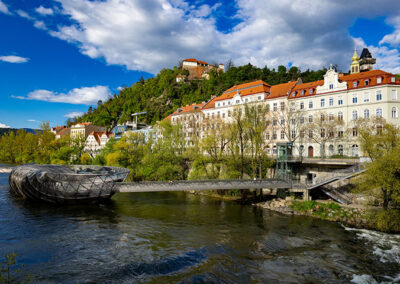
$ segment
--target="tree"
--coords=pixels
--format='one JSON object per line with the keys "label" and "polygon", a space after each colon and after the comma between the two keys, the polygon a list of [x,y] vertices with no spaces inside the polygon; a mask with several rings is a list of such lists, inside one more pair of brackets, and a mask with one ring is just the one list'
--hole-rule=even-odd
{"label": "tree", "polygon": [[326,147],[325,147],[328,142],[334,142],[338,140],[343,139],[339,133],[340,130],[344,123],[342,119],[331,114],[329,115],[325,112],[317,112],[316,115],[309,117],[309,122],[312,118],[312,122],[307,125],[308,136],[308,140],[315,143],[319,144],[320,148],[320,155],[321,159],[325,159],[325,151]]}
{"label": "tree", "polygon": [[389,205],[399,204],[400,200],[400,132],[399,128],[391,124],[385,122],[381,119],[373,119],[371,120],[362,120],[358,123],[359,129],[359,140],[364,153],[372,160],[367,165],[365,174],[363,174],[359,181],[359,189],[366,192],[370,193],[380,200],[384,209],[388,209]]}

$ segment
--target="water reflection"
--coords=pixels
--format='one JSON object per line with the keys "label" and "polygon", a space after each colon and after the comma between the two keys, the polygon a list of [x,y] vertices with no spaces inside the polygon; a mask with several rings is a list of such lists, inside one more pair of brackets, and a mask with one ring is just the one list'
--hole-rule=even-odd
{"label": "water reflection", "polygon": [[[0,175],[0,254],[11,251],[21,254],[19,260],[26,264],[26,269],[43,283],[142,283],[242,283],[257,282],[296,283],[301,282],[318,283],[323,281],[331,283],[347,283],[353,279],[369,277],[378,281],[387,281],[388,277],[395,279],[399,266],[394,257],[382,263],[381,256],[373,253],[376,245],[373,241],[362,238],[359,232],[345,229],[338,224],[305,217],[281,215],[254,207],[183,193],[166,193],[118,194],[108,203],[100,205],[61,207],[30,203],[12,196],[8,192],[7,175]],[[384,246],[379,246],[381,255],[386,252]]]}

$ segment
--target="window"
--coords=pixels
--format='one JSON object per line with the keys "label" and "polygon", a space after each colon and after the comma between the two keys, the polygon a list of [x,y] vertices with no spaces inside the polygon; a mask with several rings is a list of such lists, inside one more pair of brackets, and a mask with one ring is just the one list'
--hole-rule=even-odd
{"label": "window", "polygon": [[284,125],[285,124],[285,120],[286,119],[282,118],[280,120],[280,125]]}
{"label": "window", "polygon": [[329,106],[333,106],[334,105],[334,101],[333,98],[330,98],[329,101]]}
{"label": "window", "polygon": [[309,89],[309,93],[310,95],[313,94],[313,89]]}
{"label": "window", "polygon": [[303,115],[301,118],[300,116],[300,124],[304,124],[305,119],[304,119]]}
{"label": "window", "polygon": [[296,137],[296,132],[297,131],[293,130],[291,132],[291,138],[293,141]]}
{"label": "window", "polygon": [[269,145],[266,149],[267,154],[270,154],[270,148]]}
{"label": "window", "polygon": [[277,103],[273,103],[273,111],[277,111]]}
{"label": "window", "polygon": [[285,138],[285,134],[284,131],[281,131],[280,135],[280,139],[284,140],[283,139]]}
{"label": "window", "polygon": [[240,102],[240,100],[236,100],[236,104],[239,104]]}
{"label": "window", "polygon": [[369,93],[364,93],[364,102],[369,102]]}
{"label": "window", "polygon": [[247,97],[245,100],[246,104],[248,101]]}
{"label": "window", "polygon": [[305,132],[306,131],[302,130],[300,132],[300,138],[304,138],[305,136]]}
{"label": "window", "polygon": [[353,104],[356,104],[357,102],[357,96],[358,95],[354,94],[352,100]]}
{"label": "window", "polygon": [[277,147],[275,144],[273,147],[273,154],[277,154]]}
{"label": "window", "polygon": [[353,137],[357,137],[358,136],[358,132],[357,128],[353,128],[352,131],[352,133]]}
{"label": "window", "polygon": [[312,109],[313,107],[313,102],[311,101],[309,101],[309,109]]}
{"label": "window", "polygon": [[323,128],[320,129],[320,134],[321,138],[324,138],[325,136],[325,129]]}
{"label": "window", "polygon": [[338,145],[338,154],[342,156],[343,156],[344,152],[343,149],[343,145]]}
{"label": "window", "polygon": [[334,146],[333,145],[329,145],[329,149],[328,147],[329,151],[330,156],[334,155]]}
{"label": "window", "polygon": [[270,138],[270,132],[266,132],[266,140],[269,140]]}
{"label": "window", "polygon": [[392,118],[397,118],[398,117],[397,108],[395,107],[393,107],[391,112],[392,114]]}
{"label": "window", "polygon": [[358,115],[356,110],[355,109],[352,113],[352,118],[353,120],[357,120]]}
{"label": "window", "polygon": [[281,102],[280,105],[280,107],[281,111],[285,110],[285,102]]}
{"label": "window", "polygon": [[382,109],[381,108],[377,108],[376,111],[376,117],[382,117]]}
{"label": "window", "polygon": [[343,130],[338,130],[338,137],[343,137],[344,133]]}
{"label": "window", "polygon": [[382,83],[382,77],[378,77],[377,80],[378,85],[379,84]]}
{"label": "window", "polygon": [[331,83],[329,86],[329,89],[333,89],[334,87],[333,83],[332,85]]}
{"label": "window", "polygon": [[334,114],[333,113],[329,113],[329,121],[333,121],[334,119]]}
{"label": "window", "polygon": [[391,94],[392,92],[392,100],[397,100],[397,90],[392,90]]}
{"label": "window", "polygon": [[365,109],[364,112],[364,118],[367,119],[369,118],[369,109]]}
{"label": "window", "polygon": [[296,124],[296,119],[294,118],[291,119],[291,124],[294,125]]}
{"label": "window", "polygon": [[222,118],[225,118],[225,113],[222,113]]}
{"label": "window", "polygon": [[300,105],[300,109],[304,109],[304,102],[301,102]]}
{"label": "window", "polygon": [[339,97],[338,101],[338,105],[343,105],[343,101],[342,97]]}
{"label": "window", "polygon": [[376,101],[381,101],[382,99],[382,93],[379,89],[379,91],[376,91]]}
{"label": "window", "polygon": [[342,121],[343,119],[343,112],[339,111],[338,114],[338,121]]}
{"label": "window", "polygon": [[291,109],[294,110],[296,109],[296,106],[294,102],[292,102],[291,105]]}
{"label": "window", "polygon": [[309,130],[308,136],[309,138],[313,138],[313,131],[311,130]]}
{"label": "window", "polygon": [[304,90],[302,90],[300,94],[302,97],[304,94]]}
{"label": "window", "polygon": [[320,104],[321,107],[325,107],[325,99],[321,99]]}
{"label": "window", "polygon": [[394,83],[395,81],[395,77],[391,77],[391,82]]}
{"label": "window", "polygon": [[313,116],[311,115],[309,115],[308,122],[311,123],[313,122]]}
{"label": "window", "polygon": [[292,97],[295,97],[296,93],[294,91],[292,94]]}
{"label": "window", "polygon": [[379,125],[378,127],[377,125],[377,133],[378,135],[382,134],[383,128],[383,127]]}
{"label": "window", "polygon": [[357,87],[358,82],[356,80],[355,82],[354,80],[353,85],[354,88]]}
{"label": "window", "polygon": [[273,125],[276,126],[277,124],[277,119],[273,119]]}
{"label": "window", "polygon": [[369,85],[369,80],[364,80],[364,85],[367,86]]}
{"label": "window", "polygon": [[[277,139],[277,135],[276,130],[273,130],[273,140],[276,140]],[[276,147],[275,145],[274,147]]]}
{"label": "window", "polygon": [[228,117],[231,117],[231,113],[232,112],[228,111]]}
{"label": "window", "polygon": [[321,114],[320,117],[320,121],[324,121],[325,119],[325,118],[324,114]]}
{"label": "window", "polygon": [[258,96],[258,100],[262,100],[262,97],[260,96]]}

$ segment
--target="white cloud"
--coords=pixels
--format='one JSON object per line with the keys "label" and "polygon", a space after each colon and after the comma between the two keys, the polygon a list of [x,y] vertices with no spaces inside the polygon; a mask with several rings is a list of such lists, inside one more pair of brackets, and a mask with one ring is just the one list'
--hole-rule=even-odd
{"label": "white cloud", "polygon": [[17,10],[16,12],[20,17],[30,20],[34,20],[34,18],[32,17],[26,12],[22,10]]}
{"label": "white cloud", "polygon": [[38,28],[39,29],[46,30],[47,28],[44,22],[42,21],[34,21],[34,27]]}
{"label": "white cloud", "polygon": [[6,5],[0,0],[0,13],[8,14],[12,14],[11,13]]}
{"label": "white cloud", "polygon": [[8,126],[2,123],[0,123],[0,128],[10,128],[10,126]]}
{"label": "white cloud", "polygon": [[28,61],[30,59],[28,58],[18,56],[10,55],[8,56],[0,56],[0,61],[2,61],[10,63],[24,63]]}
{"label": "white cloud", "polygon": [[39,122],[37,120],[31,119],[26,120],[29,122]]}
{"label": "white cloud", "polygon": [[99,100],[106,101],[111,95],[110,89],[105,86],[96,86],[94,87],[89,87],[75,88],[71,90],[67,93],[58,93],[51,91],[42,89],[33,91],[26,96],[11,96],[18,99],[35,100],[50,102],[65,103],[74,104],[95,105]]}
{"label": "white cloud", "polygon": [[392,25],[395,29],[391,34],[385,35],[381,41],[380,40],[379,44],[384,44],[386,43],[394,47],[400,47],[400,16],[396,16],[389,18],[387,21],[388,24]]}
{"label": "white cloud", "polygon": [[85,113],[81,112],[71,112],[64,115],[64,116],[68,118],[74,118],[78,116],[81,116]]}
{"label": "white cloud", "polygon": [[42,6],[40,6],[34,10],[39,14],[44,16],[53,15],[54,13],[53,9],[49,8],[46,8]]}
{"label": "white cloud", "polygon": [[[108,64],[123,65],[132,70],[140,70],[156,73],[162,68],[176,66],[179,60],[189,57],[196,57],[203,60],[224,62],[231,58],[237,66],[251,62],[253,65],[275,67],[280,64],[286,65],[290,62],[303,68],[320,68],[336,62],[343,71],[348,71],[353,45],[348,29],[356,18],[370,18],[385,16],[395,25],[397,16],[400,12],[400,0],[381,0],[378,6],[374,0],[352,1],[334,0],[236,0],[238,12],[232,16],[243,21],[226,34],[217,31],[214,11],[222,9],[219,3],[213,6],[203,5],[195,7],[182,0],[107,0],[99,1],[79,0],[57,0],[61,5],[61,11],[73,24],[59,26],[57,30],[48,31],[52,35],[77,45],[82,53],[92,58],[104,58]],[[383,39],[381,43],[389,43],[394,47],[400,39],[396,32]],[[382,57],[385,54],[393,56],[399,50],[391,48],[384,49],[378,46]],[[385,68],[387,62],[378,56],[378,63]]]}

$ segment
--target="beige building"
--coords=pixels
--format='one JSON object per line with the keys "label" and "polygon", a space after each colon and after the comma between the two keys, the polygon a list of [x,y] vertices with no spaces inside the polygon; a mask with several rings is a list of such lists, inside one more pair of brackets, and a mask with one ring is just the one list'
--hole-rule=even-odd
{"label": "beige building", "polygon": [[86,139],[90,133],[95,132],[104,132],[106,131],[106,127],[103,127],[94,125],[90,122],[85,122],[87,123],[78,123],[72,126],[71,128],[70,135],[72,139],[74,139],[80,137],[84,138]]}
{"label": "beige building", "polygon": [[85,152],[89,152],[92,156],[95,156],[101,149],[105,147],[110,138],[114,136],[112,133],[106,132],[94,132],[96,131],[92,132],[87,136],[85,145],[84,150]]}
{"label": "beige building", "polygon": [[231,123],[231,114],[236,107],[242,107],[247,104],[260,104],[268,106],[270,123],[265,135],[265,139],[268,144],[267,153],[272,155],[276,153],[277,143],[282,142],[291,142],[294,146],[294,155],[310,157],[339,155],[353,157],[363,156],[358,141],[358,131],[356,122],[363,118],[368,119],[376,117],[381,118],[392,124],[399,125],[400,97],[400,82],[393,74],[380,70],[371,70],[374,61],[368,50],[364,49],[360,68],[359,60],[356,50],[352,60],[350,75],[339,74],[331,66],[325,75],[323,80],[305,83],[300,80],[272,86],[260,80],[235,86],[227,90],[220,97],[214,97],[206,103],[189,105],[178,109],[170,117],[172,124],[181,124],[188,141],[194,138],[204,138],[210,129],[220,129],[224,123]]}

